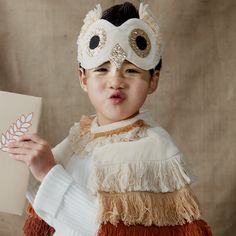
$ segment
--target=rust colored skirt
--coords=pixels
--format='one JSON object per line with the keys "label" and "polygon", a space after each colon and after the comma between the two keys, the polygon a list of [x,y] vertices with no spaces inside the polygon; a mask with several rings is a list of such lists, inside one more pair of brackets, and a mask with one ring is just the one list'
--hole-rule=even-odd
{"label": "rust colored skirt", "polygon": [[[116,227],[110,223],[105,224],[101,224],[97,236],[213,236],[210,228],[205,221],[201,220],[196,220],[191,223],[187,223],[183,225],[171,226],[162,226],[164,227],[153,226],[135,225],[127,226],[120,222]],[[28,217],[24,225],[23,231],[25,236],[51,236],[54,234],[55,230],[51,227],[36,214],[30,204],[27,210]]]}
{"label": "rust colored skirt", "polygon": [[54,234],[55,230],[50,226],[42,219],[37,215],[31,205],[32,204],[28,204],[26,211],[27,215],[27,218],[24,224],[23,228],[24,236],[51,236]]}
{"label": "rust colored skirt", "polygon": [[122,223],[120,223],[116,226],[113,225],[109,223],[101,225],[98,233],[97,236],[212,236],[212,233],[210,228],[205,221],[201,220],[195,220],[195,221],[191,223],[187,223],[183,225],[173,226],[165,226],[161,227],[155,226],[148,226],[138,225],[126,226]]}
{"label": "rust colored skirt", "polygon": [[[162,227],[154,226],[145,226],[141,225],[125,226],[122,222],[115,226],[109,223],[101,225],[97,236],[212,236],[212,233],[207,223],[202,220],[198,220],[181,226],[166,226]],[[29,236],[52,236],[54,233],[54,229],[45,223],[43,220],[35,218],[30,218],[25,222],[24,231],[24,235]]]}

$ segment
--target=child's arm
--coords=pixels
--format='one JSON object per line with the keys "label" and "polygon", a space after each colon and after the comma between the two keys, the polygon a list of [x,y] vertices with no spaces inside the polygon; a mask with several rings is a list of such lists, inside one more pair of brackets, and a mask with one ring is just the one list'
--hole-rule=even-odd
{"label": "child's arm", "polygon": [[[41,181],[41,183],[35,197],[32,201],[33,207],[38,215],[50,225],[56,228],[61,227],[75,230],[84,234],[85,235],[92,235],[97,229],[96,219],[97,205],[96,197],[89,195],[85,189],[75,182],[72,176],[68,174],[62,165],[56,163],[52,152],[47,142],[35,134],[33,135],[26,135],[19,140],[19,141],[8,146],[12,158],[18,160],[22,161],[28,165],[32,173],[37,180]],[[62,154],[59,149],[64,150],[67,148],[59,146],[54,152],[60,162],[63,158]],[[69,143],[63,143],[66,145]],[[60,152],[59,157],[58,152]]]}

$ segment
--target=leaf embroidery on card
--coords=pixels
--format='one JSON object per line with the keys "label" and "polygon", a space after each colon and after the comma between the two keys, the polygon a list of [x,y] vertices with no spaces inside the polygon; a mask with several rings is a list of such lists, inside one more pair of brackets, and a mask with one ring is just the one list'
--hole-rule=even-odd
{"label": "leaf embroidery on card", "polygon": [[26,116],[24,114],[19,117],[16,121],[17,122],[12,123],[8,129],[5,133],[6,134],[2,134],[0,138],[0,150],[5,151],[7,150],[7,145],[8,143],[17,141],[17,139],[27,132],[32,125],[31,120],[32,122],[33,116],[33,112],[32,112]]}

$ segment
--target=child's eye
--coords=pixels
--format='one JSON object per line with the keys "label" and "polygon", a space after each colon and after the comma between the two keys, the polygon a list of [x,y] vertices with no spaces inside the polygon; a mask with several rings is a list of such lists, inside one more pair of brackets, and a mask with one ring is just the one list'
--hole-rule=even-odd
{"label": "child's eye", "polygon": [[139,73],[139,71],[135,69],[127,69],[126,72],[129,73]]}
{"label": "child's eye", "polygon": [[93,71],[97,72],[107,72],[108,71],[107,68],[101,68],[103,67],[99,68],[98,68]]}

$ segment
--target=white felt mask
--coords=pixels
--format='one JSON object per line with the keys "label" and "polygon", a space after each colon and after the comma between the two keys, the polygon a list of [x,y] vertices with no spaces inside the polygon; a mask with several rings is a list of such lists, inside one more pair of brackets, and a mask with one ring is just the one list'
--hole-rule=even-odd
{"label": "white felt mask", "polygon": [[143,19],[132,18],[117,27],[106,20],[100,19],[102,12],[99,4],[95,10],[89,12],[84,21],[85,23],[78,38],[77,45],[78,43],[78,61],[83,68],[90,69],[97,67],[108,61],[119,69],[125,59],[138,67],[145,70],[153,69],[159,61],[161,56],[161,39],[158,25],[154,20],[150,13],[147,10],[147,5],[143,6],[141,3],[139,13]]}

